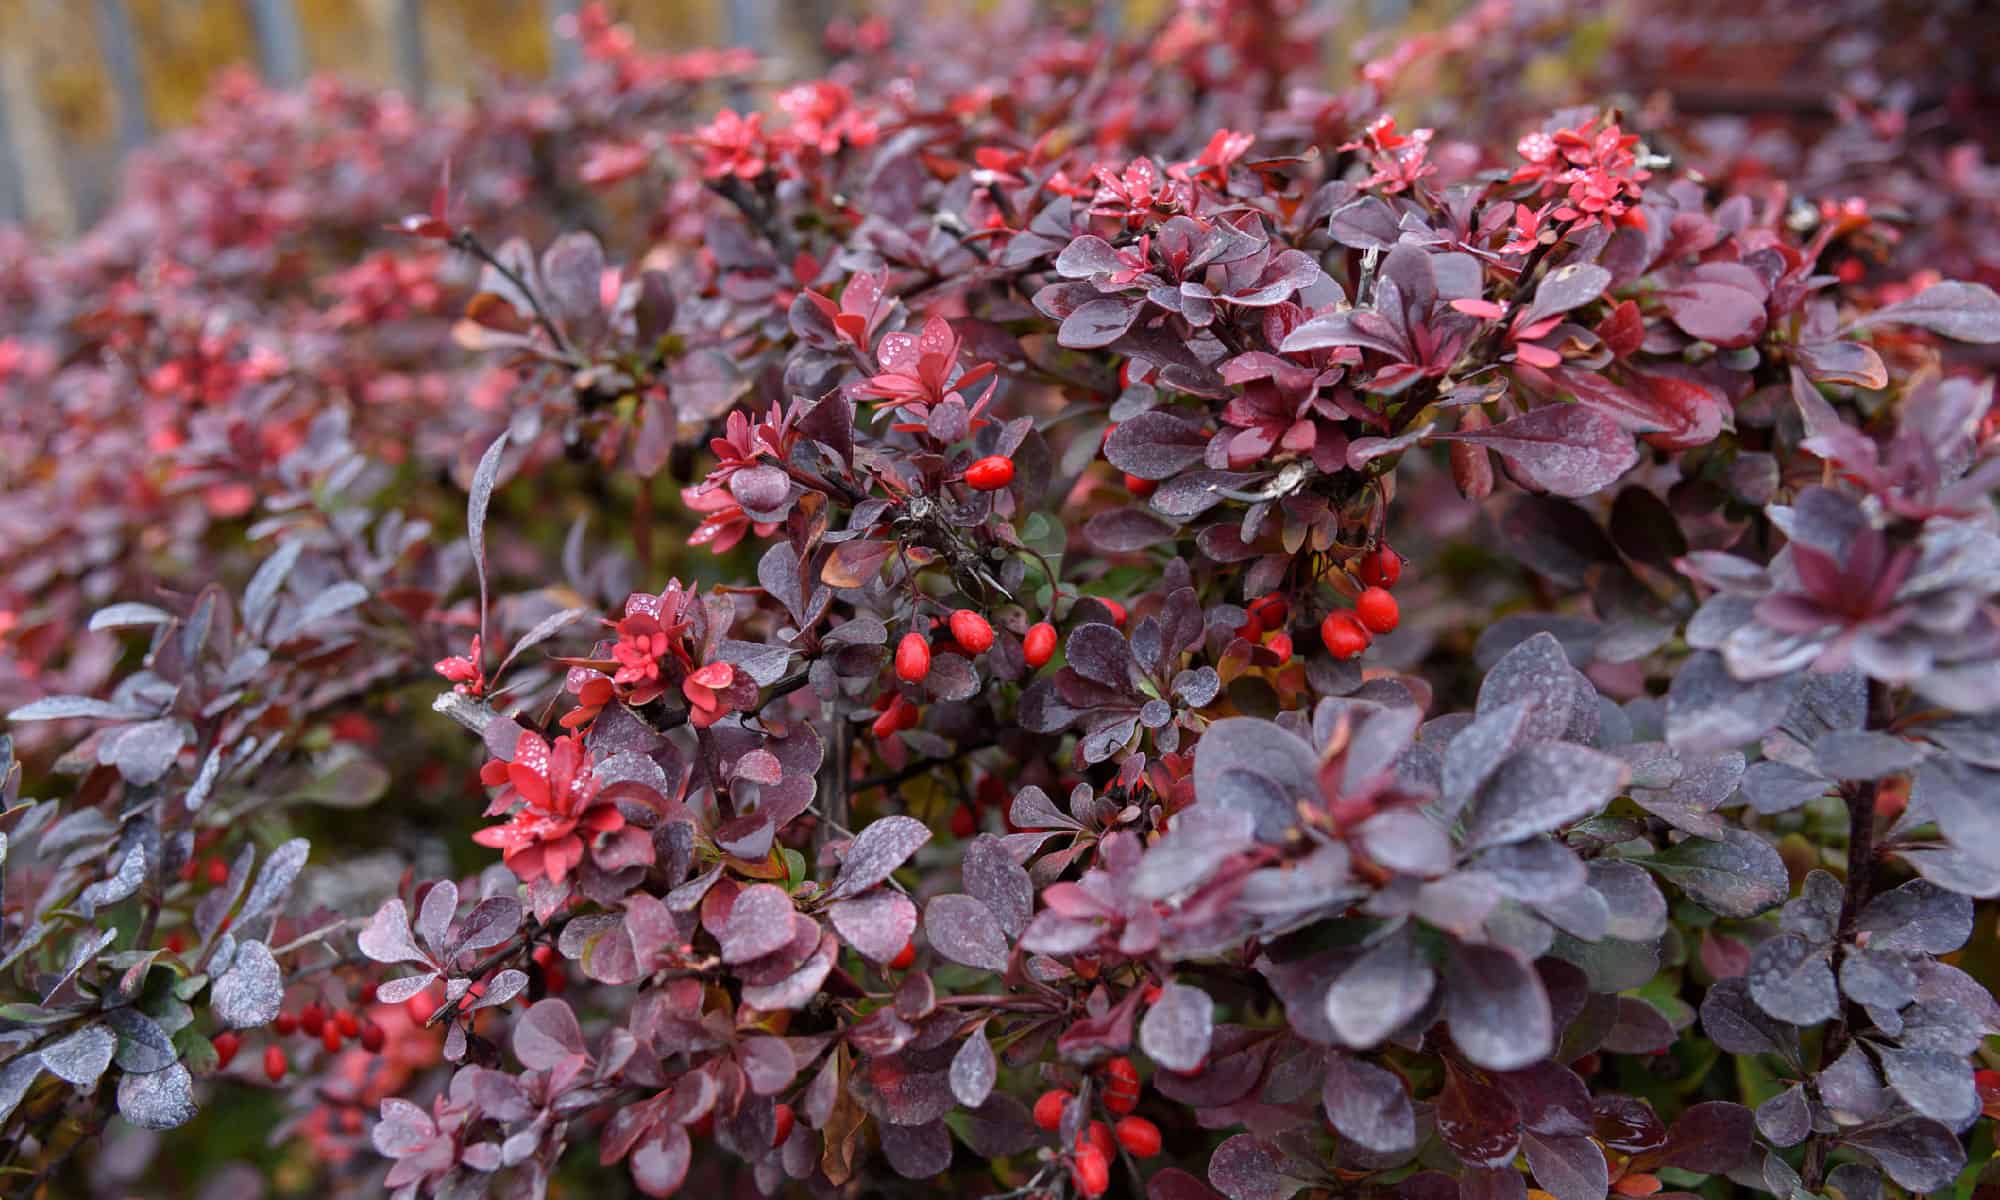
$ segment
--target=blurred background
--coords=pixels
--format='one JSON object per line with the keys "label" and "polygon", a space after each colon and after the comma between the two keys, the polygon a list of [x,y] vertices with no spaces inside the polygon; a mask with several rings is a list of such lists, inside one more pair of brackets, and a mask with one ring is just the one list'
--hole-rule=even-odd
{"label": "blurred background", "polygon": [[[225,71],[251,71],[276,86],[294,86],[319,73],[399,90],[421,105],[450,104],[501,78],[548,77],[575,67],[575,44],[559,32],[581,0],[0,0],[0,226],[20,223],[57,239],[85,227],[110,204],[124,157],[156,136],[194,120],[202,99]],[[1530,69],[1553,100],[1594,71],[1593,55],[1617,47],[1622,89],[1638,97],[1669,91],[1679,112],[1809,118],[1830,109],[1837,93],[1882,93],[1897,87],[1931,93],[1913,100],[2000,96],[2000,3],[1986,0],[1522,0],[1513,8],[1558,7],[1599,31],[1595,38],[1566,38]],[[646,46],[659,50],[733,44],[759,50],[773,79],[811,74],[829,22],[883,18],[1016,7],[1014,0],[621,0],[610,6]],[[1471,0],[1273,0],[1275,7],[1326,9],[1330,36],[1350,40],[1441,26],[1473,6]],[[1178,0],[1077,1],[1042,6],[1073,10],[1103,31],[1143,29],[1174,8]]]}

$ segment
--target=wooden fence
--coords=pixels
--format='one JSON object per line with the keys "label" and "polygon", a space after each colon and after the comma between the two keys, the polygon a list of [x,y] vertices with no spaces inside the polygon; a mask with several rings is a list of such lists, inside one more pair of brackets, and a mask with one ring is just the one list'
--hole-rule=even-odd
{"label": "wooden fence", "polygon": [[[217,71],[232,64],[252,64],[269,82],[289,87],[320,71],[400,89],[420,103],[443,102],[494,75],[538,76],[573,66],[576,47],[555,26],[583,0],[0,0],[0,226],[21,222],[50,235],[70,234],[101,213],[115,190],[121,157],[156,133],[189,121]],[[780,53],[809,50],[835,0],[625,0],[610,6],[650,46],[734,44]]]}

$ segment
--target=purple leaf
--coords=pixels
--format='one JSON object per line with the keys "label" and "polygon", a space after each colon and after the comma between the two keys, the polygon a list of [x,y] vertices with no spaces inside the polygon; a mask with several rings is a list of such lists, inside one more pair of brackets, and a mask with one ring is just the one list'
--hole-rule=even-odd
{"label": "purple leaf", "polygon": [[1407,924],[1371,947],[1336,979],[1326,995],[1326,1014],[1333,1029],[1347,1045],[1365,1049],[1379,1044],[1416,1015],[1428,1001],[1435,985],[1435,974],[1423,956]]}
{"label": "purple leaf", "polygon": [[1008,939],[992,911],[983,903],[969,895],[947,894],[932,898],[924,909],[924,926],[928,941],[944,956],[957,963],[995,972],[1006,971],[1009,955]]}
{"label": "purple leaf", "polygon": [[654,1133],[634,1150],[629,1161],[629,1168],[636,1186],[647,1196],[658,1198],[674,1195],[685,1180],[692,1159],[692,1145],[685,1128],[681,1124],[663,1123],[655,1127]]}
{"label": "purple leaf", "polygon": [[929,826],[911,817],[894,815],[879,819],[861,830],[847,850],[841,869],[827,895],[831,901],[854,896],[886,879],[905,861],[931,838]]}
{"label": "purple leaf", "polygon": [[757,884],[736,895],[728,917],[718,935],[724,963],[741,964],[771,954],[784,947],[792,939],[794,906],[790,897],[781,887],[770,884]]}
{"label": "purple leaf", "polygon": [[1369,1150],[1383,1154],[1401,1154],[1415,1147],[1416,1127],[1410,1099],[1399,1077],[1387,1069],[1336,1053],[1329,1058],[1322,1091],[1322,1102],[1336,1132]]}
{"label": "purple leaf", "polygon": [[434,957],[442,957],[445,950],[447,933],[458,906],[458,888],[452,880],[441,880],[428,889],[421,903],[415,926],[416,933]]}
{"label": "purple leaf", "polygon": [[1484,446],[1497,452],[1525,483],[1558,496],[1571,497],[1586,496],[1606,488],[1639,460],[1632,438],[1615,421],[1594,410],[1571,404],[1550,404],[1487,428],[1432,435],[1439,440],[1457,440]]}
{"label": "purple leaf", "polygon": [[1305,1186],[1303,1182],[1286,1175],[1287,1159],[1277,1148],[1253,1134],[1243,1133],[1231,1137],[1218,1146],[1210,1158],[1208,1169],[1209,1182],[1231,1200],[1287,1200]]}
{"label": "purple leaf", "polygon": [[1529,745],[1504,761],[1482,788],[1467,819],[1464,835],[1465,848],[1476,849],[1512,842],[1551,831],[1596,812],[1618,794],[1629,777],[1628,768],[1617,759],[1582,746],[1557,742]]}
{"label": "purple leaf", "polygon": [[895,958],[909,941],[917,922],[917,909],[909,898],[898,892],[885,891],[854,899],[837,901],[828,907],[827,916],[835,932],[864,956],[881,964]]}
{"label": "purple leaf", "polygon": [[1026,928],[1033,914],[1034,888],[1027,871],[1008,853],[1003,842],[992,834],[981,834],[966,846],[961,870],[966,892],[985,904],[1008,936],[1018,938]]}
{"label": "purple leaf", "polygon": [[1749,919],[1782,904],[1789,893],[1789,878],[1783,861],[1765,839],[1746,829],[1728,828],[1719,842],[1689,837],[1658,855],[1636,860],[1676,885],[1702,906],[1719,915],[1735,919]]}
{"label": "purple leaf", "polygon": [[177,1062],[160,1070],[146,1074],[125,1074],[119,1080],[116,1097],[118,1111],[128,1122],[142,1129],[165,1130],[176,1128],[186,1123],[196,1115],[197,1107],[192,1098],[192,1082],[188,1070]]}
{"label": "purple leaf", "polygon": [[1141,1022],[1139,1033],[1141,1049],[1164,1069],[1184,1072],[1194,1071],[1208,1057],[1213,1030],[1213,1003],[1207,993],[1199,989],[1170,981],[1162,987],[1160,995]]}
{"label": "purple leaf", "polygon": [[1852,328],[1859,329],[1878,324],[1901,324],[1914,325],[1959,341],[1983,344],[2000,343],[2000,296],[1983,284],[1946,280],[1934,284],[1909,299],[1867,315],[1856,321]]}
{"label": "purple leaf", "polygon": [[1553,1022],[1548,997],[1537,974],[1514,952],[1501,946],[1457,945],[1446,963],[1446,1015],[1453,1039],[1472,1063],[1493,1070],[1515,1070],[1546,1057],[1553,1048]]}
{"label": "purple leaf", "polygon": [[929,1179],[949,1169],[952,1157],[952,1144],[949,1132],[941,1120],[933,1120],[916,1125],[884,1124],[877,1126],[884,1154],[897,1174],[908,1179]]}
{"label": "purple leaf", "polygon": [[1247,812],[1253,819],[1258,840],[1278,844],[1297,823],[1297,800],[1317,794],[1317,756],[1303,740],[1270,722],[1255,718],[1231,717],[1213,723],[1196,749],[1193,779],[1199,803]]}
{"label": "purple leaf", "polygon": [[1764,301],[1759,296],[1726,283],[1695,280],[1663,293],[1661,297],[1674,323],[1690,336],[1726,348],[1749,346],[1761,336],[1766,320]]}
{"label": "purple leaf", "polygon": [[968,1108],[976,1108],[984,1104],[997,1079],[997,1063],[990,1044],[982,1030],[975,1030],[962,1044],[953,1057],[949,1073],[952,1092],[960,1104]]}
{"label": "purple leaf", "polygon": [[1523,1149],[1538,1186],[1560,1200],[1602,1200],[1608,1193],[1609,1182],[1608,1165],[1601,1149],[1587,1136],[1548,1136],[1529,1133],[1524,1136]]}
{"label": "purple leaf", "polygon": [[575,1014],[566,1002],[552,998],[539,1001],[530,1007],[514,1025],[513,1048],[517,1058],[531,1070],[549,1070],[585,1053],[584,1039]]}
{"label": "purple leaf", "polygon": [[1958,1137],[1945,1125],[1917,1116],[1886,1125],[1869,1126],[1847,1133],[1843,1142],[1870,1155],[1896,1183],[1914,1193],[1929,1193],[1948,1187],[1965,1168],[1966,1152]]}
{"label": "purple leaf", "polygon": [[358,948],[373,961],[390,964],[408,961],[429,962],[430,958],[416,944],[411,934],[406,908],[401,898],[391,898],[379,908],[357,939]]}
{"label": "purple leaf", "polygon": [[1111,345],[1131,328],[1144,306],[1142,301],[1105,297],[1091,300],[1079,306],[1063,319],[1058,331],[1058,345],[1072,349],[1096,349]]}
{"label": "purple leaf", "polygon": [[1119,470],[1146,480],[1163,480],[1202,462],[1209,438],[1200,425],[1170,410],[1153,409],[1118,424],[1104,445],[1104,456]]}

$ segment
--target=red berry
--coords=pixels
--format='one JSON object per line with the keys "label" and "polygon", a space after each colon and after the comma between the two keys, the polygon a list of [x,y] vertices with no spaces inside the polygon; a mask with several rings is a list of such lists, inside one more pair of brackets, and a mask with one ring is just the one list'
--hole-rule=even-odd
{"label": "red berry", "polygon": [[386,1042],[386,1033],[380,1025],[371,1021],[362,1026],[360,1034],[360,1043],[365,1050],[372,1054],[381,1052]]}
{"label": "red berry", "polygon": [[991,625],[982,615],[969,609],[961,609],[951,613],[949,624],[953,637],[968,653],[975,654],[983,653],[991,647],[994,641],[994,634]]}
{"label": "red berry", "polygon": [[357,1108],[350,1107],[342,1110],[339,1119],[341,1130],[350,1135],[360,1133],[363,1127],[363,1119],[361,1111]]}
{"label": "red berry", "polygon": [[358,1003],[365,1005],[371,1005],[376,1003],[378,994],[378,985],[372,981],[363,984],[358,992]]}
{"label": "red berry", "polygon": [[1393,596],[1383,587],[1369,587],[1362,592],[1355,602],[1355,612],[1362,624],[1375,633],[1386,634],[1396,629],[1399,623],[1399,605]]}
{"label": "red berry", "polygon": [[1320,627],[1322,642],[1335,659],[1346,660],[1356,658],[1367,649],[1370,639],[1368,634],[1351,614],[1344,612],[1337,612],[1327,615]]}
{"label": "red berry", "polygon": [[1289,634],[1282,632],[1272,635],[1264,646],[1277,656],[1281,665],[1291,659],[1294,648]]}
{"label": "red berry", "polygon": [[357,1014],[350,1010],[343,1010],[335,1015],[334,1019],[343,1037],[354,1038],[360,1036],[361,1026]]}
{"label": "red berry", "polygon": [[1107,1157],[1096,1147],[1091,1145],[1082,1145],[1076,1150],[1071,1163],[1071,1175],[1078,1191],[1086,1197],[1102,1196],[1109,1187],[1110,1175]]}
{"label": "red berry", "polygon": [[1146,498],[1153,494],[1159,485],[1157,481],[1144,479],[1128,473],[1123,476],[1123,483],[1129,493],[1138,498]]}
{"label": "red berry", "polygon": [[1071,1093],[1063,1089],[1051,1089],[1046,1091],[1038,1098],[1033,1107],[1033,1118],[1037,1126],[1046,1131],[1055,1132],[1060,1126],[1064,1107],[1069,1101]]}
{"label": "red berry", "polygon": [[297,1016],[289,1012],[281,1012],[273,1021],[273,1031],[280,1036],[291,1036],[299,1030],[299,1022]]}
{"label": "red berry", "polygon": [[238,1052],[241,1042],[240,1036],[232,1031],[226,1031],[216,1035],[211,1041],[218,1058],[217,1070],[226,1069]]}
{"label": "red berry", "polygon": [[774,1135],[772,1143],[773,1147],[781,1146],[789,1137],[794,1128],[795,1120],[793,1109],[789,1104],[779,1102],[774,1111]]}
{"label": "red berry", "polygon": [[188,948],[188,941],[186,936],[181,930],[175,930],[166,935],[163,945],[168,952],[178,955],[184,953]]}
{"label": "red berry", "polygon": [[1090,1145],[1097,1148],[1108,1160],[1116,1155],[1116,1143],[1110,1129],[1104,1121],[1094,1120],[1089,1123],[1085,1135]]}
{"label": "red berry", "polygon": [[228,881],[230,873],[228,864],[218,857],[208,859],[205,868],[207,881],[212,886],[222,886]]}
{"label": "red berry", "polygon": [[419,992],[406,1001],[406,1010],[416,1025],[421,1026],[426,1024],[439,1006],[440,1002],[428,992]]}
{"label": "red berry", "polygon": [[1363,582],[1374,587],[1389,588],[1394,587],[1402,574],[1403,564],[1401,557],[1384,541],[1373,551],[1364,556],[1360,564],[1358,573]]}
{"label": "red berry", "polygon": [[1097,600],[1110,612],[1114,625],[1122,628],[1126,622],[1127,616],[1127,610],[1120,602],[1106,598],[1098,597]]}
{"label": "red berry", "polygon": [[1148,1158],[1158,1154],[1162,1146],[1161,1132],[1154,1123],[1142,1117],[1126,1116],[1119,1121],[1115,1129],[1117,1143],[1136,1157]]}
{"label": "red berry", "polygon": [[1265,630],[1263,624],[1253,612],[1243,625],[1239,626],[1235,631],[1236,636],[1255,643],[1260,640]]}
{"label": "red berry", "polygon": [[323,1026],[321,1041],[327,1053],[336,1053],[341,1049],[343,1042],[342,1034],[337,1024],[329,1023]]}
{"label": "red berry", "polygon": [[1247,607],[1247,611],[1267,630],[1283,628],[1289,615],[1289,603],[1282,594],[1272,593],[1255,599]]}
{"label": "red berry", "polygon": [[178,875],[181,881],[190,882],[194,880],[200,865],[195,859],[191,858],[181,864],[178,870]]}
{"label": "red berry", "polygon": [[906,969],[914,963],[915,953],[913,942],[906,942],[905,947],[890,961],[889,966],[893,969],[899,970]]}
{"label": "red berry", "polygon": [[887,708],[870,726],[878,740],[886,739],[899,731],[913,728],[919,723],[920,713],[915,705],[899,695],[893,697]]}
{"label": "red berry", "polygon": [[1106,1064],[1105,1107],[1116,1114],[1129,1113],[1136,1106],[1141,1093],[1141,1086],[1137,1072],[1128,1058],[1121,1056],[1111,1060]]}
{"label": "red berry", "polygon": [[905,682],[914,683],[921,682],[928,674],[931,664],[931,649],[922,635],[913,631],[905,635],[899,643],[895,655],[894,662],[896,675]]}
{"label": "red berry", "polygon": [[965,471],[965,481],[968,486],[979,491],[993,491],[1005,488],[1012,483],[1015,473],[1015,466],[1010,458],[1000,455],[992,455],[973,462]]}
{"label": "red berry", "polygon": [[964,803],[955,807],[950,820],[951,831],[956,838],[963,839],[971,837],[977,828],[977,818],[972,808]]}
{"label": "red berry", "polygon": [[1023,639],[1023,652],[1026,663],[1032,668],[1039,669],[1051,659],[1056,648],[1057,632],[1051,623],[1044,621],[1032,626]]}
{"label": "red berry", "polygon": [[324,1011],[318,1003],[310,1003],[301,1011],[299,1022],[300,1029],[309,1037],[318,1037],[322,1035],[326,1019]]}
{"label": "red berry", "polygon": [[272,1083],[281,1082],[287,1073],[288,1063],[284,1051],[276,1045],[269,1045],[264,1051],[263,1070]]}

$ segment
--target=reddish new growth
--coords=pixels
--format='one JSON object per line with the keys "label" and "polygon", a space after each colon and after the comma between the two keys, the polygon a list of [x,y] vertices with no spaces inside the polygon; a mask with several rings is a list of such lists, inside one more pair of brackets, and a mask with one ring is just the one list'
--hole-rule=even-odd
{"label": "reddish new growth", "polygon": [[472,697],[481,697],[485,695],[487,684],[482,663],[480,638],[475,634],[466,654],[445,657],[434,664],[435,672],[454,684],[455,692]]}
{"label": "reddish new growth", "polygon": [[577,736],[559,736],[552,744],[525,730],[517,740],[512,761],[492,760],[483,765],[479,776],[485,786],[502,788],[485,811],[488,816],[508,815],[506,822],[473,833],[475,843],[501,850],[507,867],[526,883],[544,877],[558,885],[581,863],[585,850],[583,836],[614,832],[625,827],[625,819],[611,800],[598,798],[592,759]]}
{"label": "reddish new growth", "polygon": [[[992,364],[979,364],[959,374],[957,363],[962,344],[959,336],[942,317],[931,317],[917,334],[895,332],[884,335],[876,354],[882,370],[855,388],[857,396],[880,400],[882,409],[909,409],[908,415],[919,422],[928,418],[930,409],[943,403],[965,403],[963,391],[993,375],[996,369]],[[983,400],[971,410],[975,419],[984,406]]]}
{"label": "reddish new growth", "polygon": [[1601,222],[1608,227],[1616,224],[1643,225],[1644,216],[1636,207],[1642,197],[1641,185],[1651,174],[1640,166],[1633,149],[1638,143],[1638,136],[1625,134],[1618,123],[1601,114],[1577,126],[1529,134],[1518,142],[1517,151],[1527,162],[1515,171],[1510,183],[1537,183],[1542,198],[1559,200],[1551,215],[1559,221]]}

